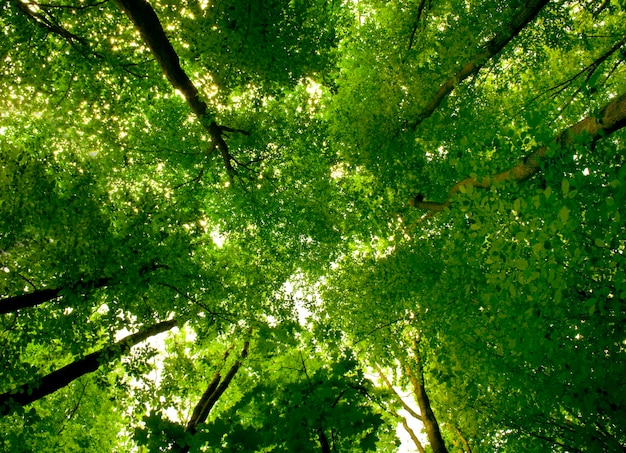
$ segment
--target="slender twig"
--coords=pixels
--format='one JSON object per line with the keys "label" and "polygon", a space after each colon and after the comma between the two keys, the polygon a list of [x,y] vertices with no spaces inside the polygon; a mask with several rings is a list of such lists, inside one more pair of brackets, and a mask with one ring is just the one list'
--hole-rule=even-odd
{"label": "slender twig", "polygon": [[82,387],[82,389],[78,399],[75,405],[70,412],[65,418],[60,428],[57,432],[57,436],[60,435],[65,428],[67,422],[71,420],[79,409],[81,403],[84,396],[86,392],[86,385],[82,381],[78,381]]}
{"label": "slender twig", "polygon": [[415,20],[411,35],[410,34],[409,44],[407,50],[407,52],[411,50],[412,47],[414,42],[414,38],[417,30],[418,29],[421,17],[423,11],[426,3],[426,0],[421,0],[420,4],[418,8],[417,16]]}
{"label": "slender twig", "polygon": [[172,188],[174,190],[178,189],[188,184],[195,182],[199,182],[204,174],[205,170],[204,166],[200,171],[197,176],[185,182],[181,183],[177,185]]}
{"label": "slender twig", "polygon": [[549,93],[553,98],[564,90],[579,77],[584,74],[587,74],[585,78],[585,82],[588,82],[599,66],[626,43],[626,37],[624,37],[608,50],[598,58],[588,65],[563,81],[540,93],[529,100],[526,104],[529,104],[535,101],[539,98]]}
{"label": "slender twig", "polygon": [[104,0],[92,4],[84,5],[64,5],[46,4],[31,2],[26,2],[27,4],[31,4],[43,8],[58,8],[76,10],[83,10],[95,7],[100,6],[108,2],[110,0]]}

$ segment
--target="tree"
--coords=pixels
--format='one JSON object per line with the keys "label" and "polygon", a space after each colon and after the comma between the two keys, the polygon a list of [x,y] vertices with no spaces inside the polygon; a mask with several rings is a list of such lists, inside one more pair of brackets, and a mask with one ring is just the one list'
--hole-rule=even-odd
{"label": "tree", "polygon": [[22,385],[18,388],[0,395],[0,415],[6,415],[12,410],[14,405],[27,405],[62,388],[70,383],[86,374],[97,370],[105,360],[111,360],[126,352],[133,346],[156,334],[166,331],[177,325],[177,320],[169,320],[149,327],[126,337],[112,345],[92,353],[36,380]]}
{"label": "tree", "polygon": [[[14,410],[0,421],[9,433],[2,448],[118,450],[187,448],[191,451],[395,450],[394,429],[404,421],[393,389],[414,390],[430,445],[416,446],[426,451],[622,451],[626,446],[624,386],[625,217],[624,127],[626,123],[626,12],[622,1],[593,2],[416,0],[187,2],[165,0],[65,1],[11,0],[0,5],[0,293],[0,392]],[[110,363],[131,345],[115,339],[164,319],[176,319],[184,327],[154,348],[137,348]],[[368,381],[377,366],[389,381],[386,391]],[[222,360],[225,348],[245,344],[242,355]],[[101,443],[80,426],[105,427]],[[48,385],[60,372],[66,379]]]}

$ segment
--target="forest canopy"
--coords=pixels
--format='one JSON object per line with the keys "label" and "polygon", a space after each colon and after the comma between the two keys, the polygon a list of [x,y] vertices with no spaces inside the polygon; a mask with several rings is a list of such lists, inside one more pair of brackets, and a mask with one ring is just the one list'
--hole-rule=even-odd
{"label": "forest canopy", "polygon": [[7,0],[0,5],[0,450],[8,452],[396,452],[621,452],[626,450],[626,134],[626,3],[622,0],[290,0]]}

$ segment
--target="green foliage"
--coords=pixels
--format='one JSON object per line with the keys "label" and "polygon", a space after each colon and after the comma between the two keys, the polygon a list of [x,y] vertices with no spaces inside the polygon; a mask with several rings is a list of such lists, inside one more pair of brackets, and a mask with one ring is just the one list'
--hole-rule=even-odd
{"label": "green foliage", "polygon": [[31,452],[36,451],[47,452],[79,452],[83,451],[108,452],[128,445],[129,438],[123,431],[128,421],[122,412],[116,409],[105,389],[99,388],[92,378],[83,378],[57,393],[25,410],[0,419],[0,428],[3,434],[0,444],[0,450],[7,452]]}
{"label": "green foliage", "polygon": [[333,360],[320,351],[314,352],[317,348],[300,346],[300,351],[273,358],[262,366],[271,370],[263,373],[260,380],[254,379],[254,375],[247,377],[245,390],[240,400],[219,415],[204,428],[213,441],[209,443],[218,451],[320,451],[320,436],[325,436],[333,448],[343,451],[375,451],[379,434],[386,430],[381,425],[381,415],[371,402],[370,387],[353,357],[343,354]]}
{"label": "green foliage", "polygon": [[[375,389],[367,378],[375,364],[393,370],[394,384],[410,389],[408,377],[398,364],[415,363],[412,340],[419,338],[427,391],[450,451],[461,451],[460,431],[474,451],[622,451],[626,445],[625,337],[626,171],[624,167],[624,130],[592,143],[581,135],[563,150],[552,140],[564,129],[591,115],[626,91],[624,2],[550,2],[495,57],[481,61],[486,44],[509,26],[527,3],[478,0],[316,1],[150,1],[185,71],[209,109],[200,121],[162,73],[144,38],[114,2],[13,1],[0,3],[0,306],[25,295],[55,294],[29,306],[0,315],[0,393],[9,392],[145,326],[176,317],[179,331],[155,340],[0,421],[2,451],[167,451],[188,445],[191,451],[320,451],[325,440],[338,451],[396,451],[393,394]],[[499,182],[486,189],[460,184],[442,212],[428,216],[407,204],[409,199],[445,201],[456,183],[470,177],[479,182],[510,169],[545,145],[538,175],[523,183]],[[244,340],[251,340],[249,355],[195,436],[184,429],[211,378],[235,365]],[[224,170],[224,158],[202,124],[222,124],[234,172]],[[447,80],[454,87],[431,116],[416,121]],[[480,71],[461,82],[453,76],[464,67],[485,63]]]}

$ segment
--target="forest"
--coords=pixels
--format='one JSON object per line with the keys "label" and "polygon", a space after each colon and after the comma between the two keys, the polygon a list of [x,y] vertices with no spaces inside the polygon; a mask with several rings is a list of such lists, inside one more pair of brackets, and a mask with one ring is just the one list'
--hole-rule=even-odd
{"label": "forest", "polygon": [[625,0],[7,0],[0,5],[0,452],[128,452],[371,452],[467,453],[626,452],[626,30]]}

